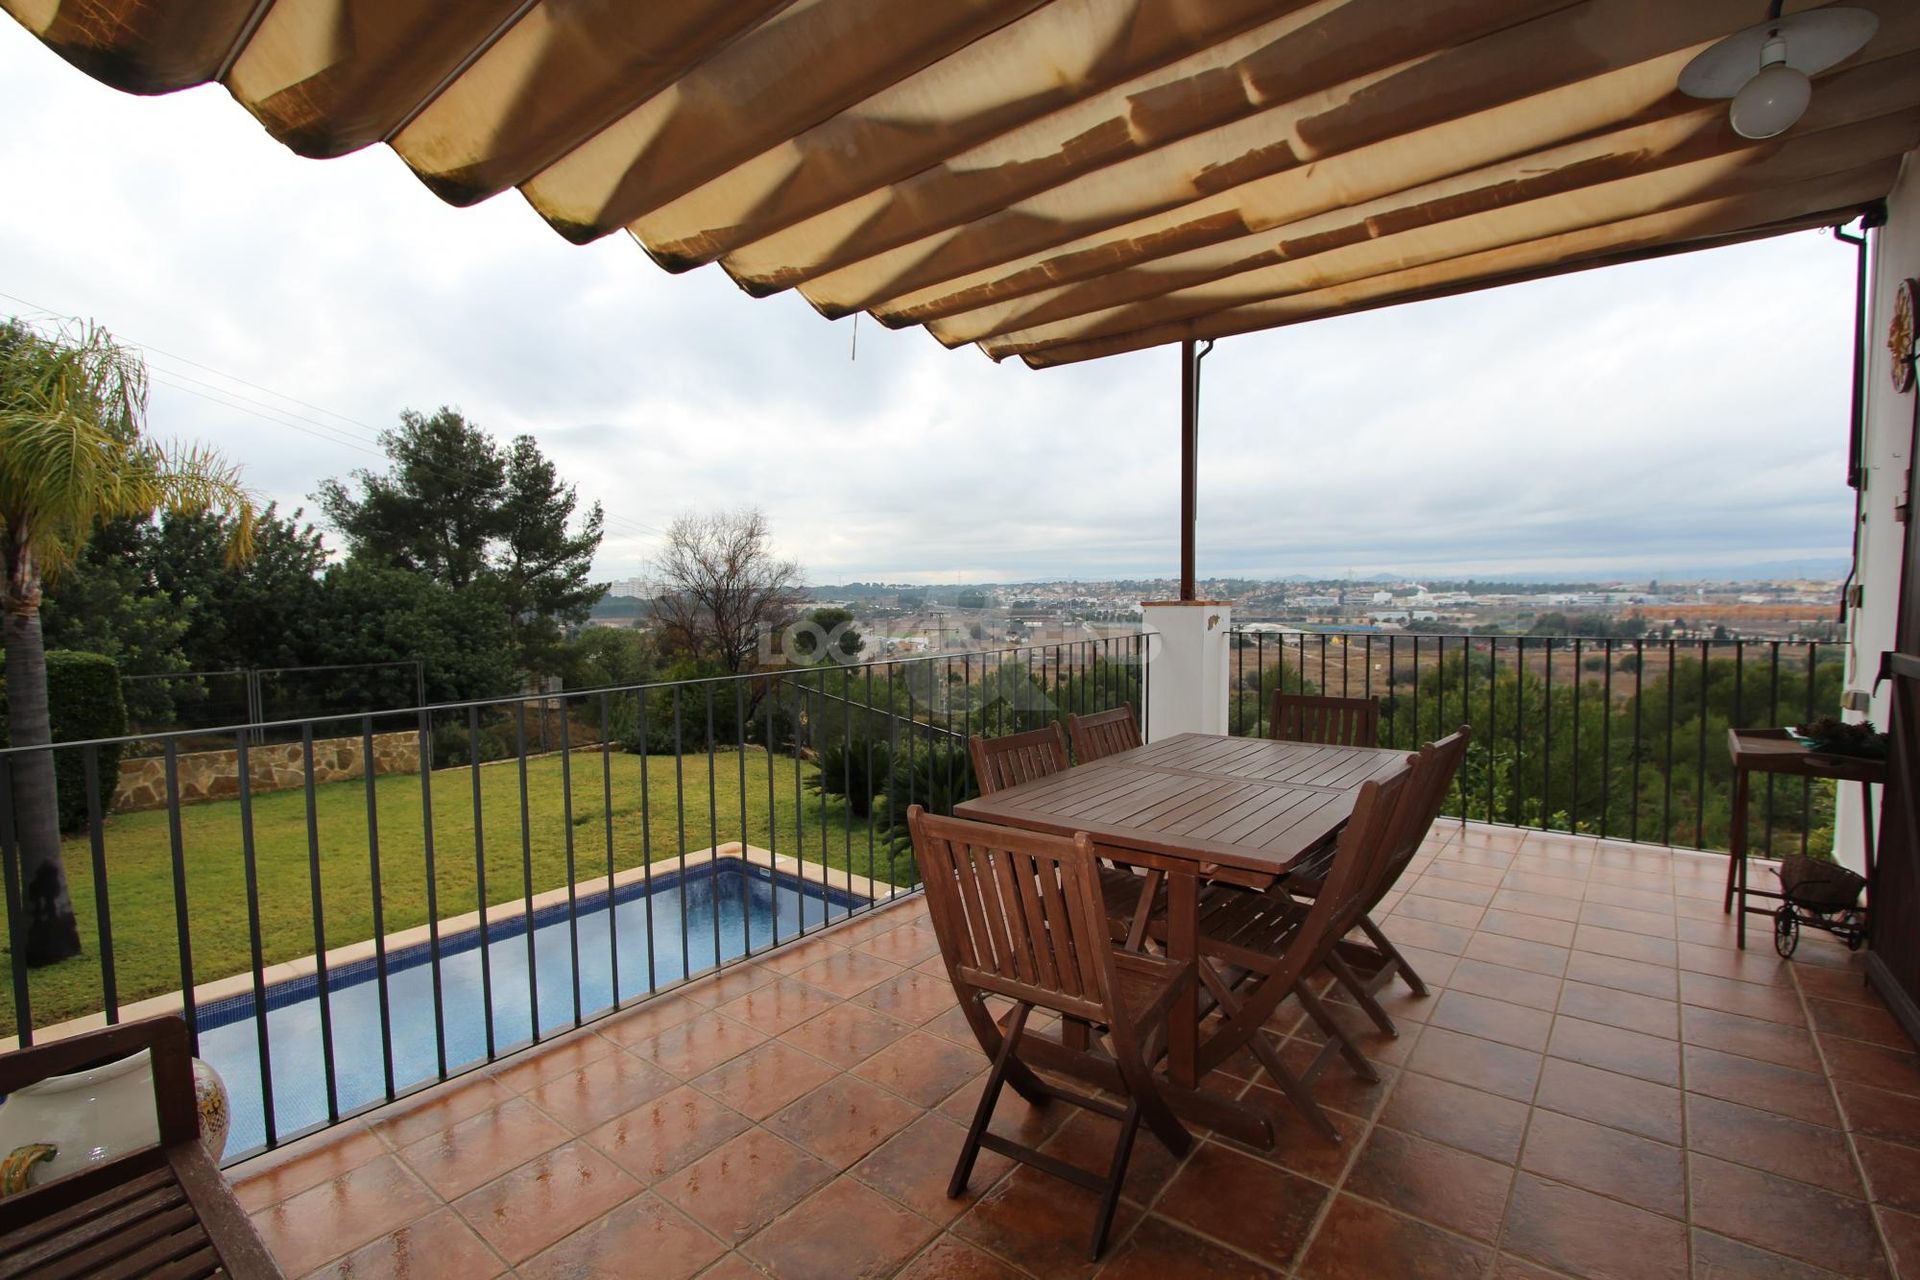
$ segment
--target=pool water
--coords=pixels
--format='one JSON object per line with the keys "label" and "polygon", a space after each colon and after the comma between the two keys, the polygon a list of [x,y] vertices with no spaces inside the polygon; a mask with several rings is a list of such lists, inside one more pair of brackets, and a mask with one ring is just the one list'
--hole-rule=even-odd
{"label": "pool water", "polygon": [[[868,899],[729,857],[685,870],[666,870],[615,891],[611,915],[605,892],[579,898],[570,929],[567,905],[544,908],[534,914],[532,965],[539,1027],[544,1038],[574,1024],[577,937],[579,1008],[583,1017],[847,915]],[[496,1054],[532,1038],[536,1001],[530,997],[526,917],[490,924],[485,949],[492,1002],[484,997],[479,930],[442,940],[439,978],[447,1071],[457,1071],[487,1058],[489,1018]],[[278,1138],[329,1119],[318,978],[309,977],[269,987],[266,1002],[273,1117]],[[373,960],[330,970],[327,983],[335,1093],[342,1114],[387,1096],[378,972]],[[199,1008],[199,1055],[218,1068],[230,1092],[233,1118],[226,1159],[248,1154],[266,1143],[265,1102],[252,994]],[[420,944],[388,955],[386,988],[393,1088],[403,1092],[439,1076],[430,949]],[[617,938],[618,993],[613,989]]]}

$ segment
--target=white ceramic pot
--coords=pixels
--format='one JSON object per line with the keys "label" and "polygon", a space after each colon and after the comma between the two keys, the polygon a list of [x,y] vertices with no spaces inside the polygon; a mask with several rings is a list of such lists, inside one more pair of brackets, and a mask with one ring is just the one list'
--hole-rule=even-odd
{"label": "white ceramic pot", "polygon": [[[158,1142],[158,1132],[149,1052],[144,1051],[94,1069],[46,1079],[16,1091],[0,1106],[0,1161],[9,1161],[7,1172],[31,1185],[39,1185],[103,1160]],[[230,1123],[230,1109],[225,1084],[211,1065],[195,1058],[193,1071],[204,1146],[216,1163],[223,1152]],[[14,1156],[25,1148],[52,1147],[51,1154]]]}

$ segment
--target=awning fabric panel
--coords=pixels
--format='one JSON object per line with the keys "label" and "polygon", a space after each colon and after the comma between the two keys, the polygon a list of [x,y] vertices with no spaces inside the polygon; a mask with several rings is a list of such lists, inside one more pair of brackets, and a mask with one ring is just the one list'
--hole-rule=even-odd
{"label": "awning fabric panel", "polygon": [[1909,0],[1845,0],[1877,11],[1881,30],[1861,53],[1818,79],[1812,109],[1783,137],[1755,143],[1732,133],[1724,106],[1680,95],[1675,77],[1697,51],[1765,15],[1759,0],[772,0],[461,0],[0,0],[14,17],[88,74],[134,93],[158,93],[218,80],[283,144],[325,158],[384,141],[444,200],[468,205],[516,186],[557,232],[582,243],[624,228],[670,271],[716,262],[755,295],[794,288],[829,317],[859,312],[1043,367],[1195,337],[1218,337],[1514,280],[1839,221],[1885,197],[1902,154],[1920,142],[1920,6]]}

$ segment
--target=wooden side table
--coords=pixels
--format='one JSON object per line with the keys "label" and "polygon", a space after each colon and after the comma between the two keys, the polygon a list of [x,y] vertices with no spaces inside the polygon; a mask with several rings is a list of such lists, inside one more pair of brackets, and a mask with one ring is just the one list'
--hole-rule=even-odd
{"label": "wooden side table", "polygon": [[1735,776],[1728,873],[1723,911],[1732,912],[1736,895],[1739,899],[1738,946],[1745,949],[1746,918],[1749,914],[1773,917],[1774,908],[1748,906],[1748,897],[1781,901],[1781,893],[1749,888],[1747,849],[1750,774],[1757,772],[1861,784],[1868,893],[1871,902],[1874,861],[1874,836],[1871,785],[1885,783],[1886,761],[1814,752],[1781,729],[1729,729],[1729,742]]}

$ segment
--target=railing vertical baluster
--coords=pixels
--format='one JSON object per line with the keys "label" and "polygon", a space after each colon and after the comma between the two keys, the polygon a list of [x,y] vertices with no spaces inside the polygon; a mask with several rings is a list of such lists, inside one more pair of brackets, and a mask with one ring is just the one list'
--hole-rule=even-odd
{"label": "railing vertical baluster", "polygon": [[[843,850],[847,891],[851,896],[854,860],[852,811],[853,799],[853,708],[850,670],[842,664],[840,668],[842,675],[841,711],[843,719],[842,752],[842,783],[846,793],[847,817],[843,830]],[[950,660],[946,661],[950,672]],[[823,870],[823,886],[826,879]]]}
{"label": "railing vertical baluster", "polygon": [[722,963],[720,895],[717,860],[719,849],[717,818],[717,776],[714,680],[703,681],[709,824],[708,864],[709,892],[713,902],[712,923],[713,961],[716,970]]}
{"label": "railing vertical baluster", "polygon": [[687,841],[684,772],[683,710],[680,684],[672,687],[673,746],[678,863],[678,883],[682,906],[682,925],[680,932],[682,968],[680,976],[684,981],[691,973],[689,928],[692,911],[692,898],[686,872]]}
{"label": "railing vertical baluster", "polygon": [[[815,727],[814,742],[816,768],[821,779],[825,782],[827,734],[825,727],[825,715],[829,695],[826,694],[824,668],[816,675],[815,698],[816,712],[811,721]],[[820,833],[819,861],[820,865],[820,880],[823,890],[821,906],[822,925],[829,923],[830,914],[825,896],[829,872],[830,838],[826,797],[823,791],[819,807]]]}
{"label": "railing vertical baluster", "polygon": [[1709,642],[1702,639],[1698,686],[1698,722],[1697,767],[1695,790],[1695,848],[1704,848],[1706,798],[1707,794],[1707,749],[1708,681],[1710,654]]}
{"label": "railing vertical baluster", "polygon": [[[1733,708],[1730,724],[1735,727],[1745,727],[1744,669],[1744,641],[1736,640],[1734,644],[1735,660],[1735,674]],[[1746,817],[1749,819],[1749,831],[1751,831],[1751,820],[1752,798],[1750,794]]]}
{"label": "railing vertical baluster", "polygon": [[[325,924],[323,875],[318,829],[313,726],[311,721],[302,723],[301,737],[304,808],[313,932],[323,1071],[329,1123],[338,1123],[339,1106],[332,1019],[331,991]],[[174,782],[169,777],[170,824],[177,833],[179,824]],[[168,748],[172,752],[174,744],[170,738]],[[184,911],[184,900],[177,905]]]}
{"label": "railing vertical baluster", "polygon": [[[1473,661],[1473,646],[1469,637],[1462,635],[1461,640],[1461,660],[1462,670],[1460,715],[1463,723],[1470,723],[1473,715],[1471,697],[1471,677]],[[1465,760],[1456,772],[1454,785],[1458,795],[1460,821],[1464,826],[1470,805],[1470,798],[1467,791]],[[1368,653],[1369,687],[1368,694],[1371,698],[1371,645],[1369,636]],[[1470,738],[1470,750],[1473,745]]]}
{"label": "railing vertical baluster", "polygon": [[[651,784],[649,762],[650,738],[647,691],[642,687],[638,692],[637,738],[640,747],[639,756],[641,806],[643,907],[645,922],[644,931],[647,961],[647,983],[649,995],[658,990],[658,983],[652,878],[651,807]],[[771,743],[772,730],[770,722],[768,739]],[[684,887],[682,893],[684,907]]]}
{"label": "railing vertical baluster", "polygon": [[1499,638],[1495,636],[1489,640],[1489,663],[1487,687],[1487,728],[1485,754],[1487,764],[1486,775],[1487,823],[1495,822],[1496,798],[1495,775],[1497,771],[1497,753],[1494,745],[1497,739],[1497,703],[1496,699]]}
{"label": "railing vertical baluster", "polygon": [[613,815],[613,777],[611,759],[611,728],[610,693],[602,692],[599,699],[602,773],[603,815],[607,884],[605,899],[609,940],[609,1007],[617,1009],[620,1003],[619,960],[619,920],[616,890],[616,862]]}
{"label": "railing vertical baluster", "polygon": [[1639,840],[1640,784],[1641,759],[1645,751],[1643,737],[1643,676],[1645,663],[1644,636],[1635,639],[1635,655],[1633,704],[1634,709],[1629,818],[1631,840]]}
{"label": "railing vertical baluster", "polygon": [[[796,676],[793,680],[793,695],[797,709],[793,715],[793,865],[799,869],[799,883],[793,887],[793,905],[801,920],[801,936],[806,935],[806,807],[801,789],[801,724],[806,718],[806,687]],[[812,730],[812,722],[807,721],[808,733]]]}
{"label": "railing vertical baluster", "polygon": [[[735,694],[736,744],[735,748],[739,798],[739,841],[742,851],[742,874],[740,878],[740,902],[742,918],[743,956],[753,955],[753,943],[751,931],[750,892],[751,860],[747,855],[748,839],[747,778],[746,770],[747,738],[746,682],[743,678],[735,678],[732,682]],[[773,868],[769,866],[770,883],[778,883],[772,876]]]}
{"label": "railing vertical baluster", "polygon": [[[1233,651],[1234,671],[1230,693],[1229,720],[1229,730],[1231,733],[1236,716],[1233,714],[1243,706],[1246,694],[1244,646],[1237,637],[1229,635],[1228,642]],[[1239,718],[1244,722],[1244,712]]]}
{"label": "railing vertical baluster", "polygon": [[526,730],[526,702],[524,698],[514,701],[515,718],[523,883],[523,921],[525,929],[531,1040],[536,1043],[542,1039],[537,978],[537,953],[533,899],[533,881],[528,773],[528,746]]}
{"label": "railing vertical baluster", "polygon": [[[482,787],[479,706],[475,704],[468,707],[468,747],[474,841],[476,909],[478,920],[479,952],[486,1058],[490,1062],[496,1058],[495,1020],[491,978],[490,933],[487,912],[489,903]],[[309,754],[308,767],[309,805],[311,810],[311,736],[309,731],[307,737]]]}
{"label": "railing vertical baluster", "polygon": [[[388,964],[384,924],[384,903],[378,829],[377,781],[373,743],[373,717],[367,716],[362,718],[361,749],[366,811],[373,937],[381,1033],[385,1096],[390,1102],[396,1095]],[[244,778],[246,767],[243,758],[240,770]]]}
{"label": "railing vertical baluster", "polygon": [[[778,866],[777,770],[775,764],[774,740],[777,730],[776,710],[780,694],[781,682],[776,680],[769,687],[763,701],[766,711],[764,734],[767,772],[768,818],[768,847],[773,866]],[[779,881],[776,876],[771,887],[772,919],[770,929],[773,946],[781,942],[779,910],[780,895]]]}
{"label": "railing vertical baluster", "polygon": [[1373,684],[1373,677],[1372,646],[1374,638],[1372,632],[1364,636],[1364,659],[1365,669],[1363,681],[1364,694],[1370,700],[1374,697]]}
{"label": "railing vertical baluster", "polygon": [[1525,644],[1526,636],[1517,636],[1515,645],[1516,651],[1515,670],[1516,674],[1515,756],[1513,778],[1513,811],[1511,819],[1514,825],[1524,825],[1524,812],[1521,792],[1525,781],[1524,764],[1525,733],[1524,692],[1527,675]]}
{"label": "railing vertical baluster", "polygon": [[1553,822],[1551,765],[1553,741],[1552,735],[1553,707],[1554,637],[1550,635],[1545,638],[1544,701],[1542,723],[1542,790],[1541,827],[1551,828]]}
{"label": "railing vertical baluster", "polygon": [[1406,745],[1408,749],[1416,749],[1422,740],[1423,729],[1420,711],[1420,634],[1416,632],[1411,635],[1413,652],[1411,681],[1412,685],[1412,736]]}
{"label": "railing vertical baluster", "polygon": [[105,1018],[108,1025],[116,1025],[119,1021],[117,975],[111,923],[110,897],[105,854],[100,791],[101,784],[97,746],[89,745],[82,748],[83,777],[96,911],[96,928]]}
{"label": "railing vertical baluster", "polygon": [[1614,641],[1610,638],[1604,641],[1603,700],[1601,758],[1601,797],[1599,835],[1603,839],[1608,836],[1610,809],[1613,796],[1611,758],[1611,728],[1614,710],[1612,691],[1614,667]]}
{"label": "railing vertical baluster", "polygon": [[[876,872],[877,843],[874,808],[875,779],[874,775],[872,706],[874,694],[873,681],[873,663],[863,664],[865,690],[864,702],[868,712],[863,721],[866,787],[868,791],[866,807],[868,880],[871,893]],[[899,891],[890,868],[889,885],[889,900]],[[963,655],[963,668],[968,659]]]}
{"label": "railing vertical baluster", "polygon": [[[235,735],[237,786],[241,830],[244,884],[248,917],[248,933],[256,1043],[264,1128],[265,1145],[270,1148],[279,1145],[273,1086],[257,865],[253,826],[248,733],[243,730]],[[383,1046],[391,1041],[383,1025]]]}
{"label": "railing vertical baluster", "polygon": [[1570,762],[1571,774],[1569,830],[1577,833],[1580,829],[1580,697],[1583,680],[1582,667],[1582,641],[1576,637],[1573,642],[1573,654],[1571,712],[1572,728]]}
{"label": "railing vertical baluster", "polygon": [[[559,736],[563,810],[562,816],[568,919],[571,992],[575,1028],[584,1024],[583,1014],[577,912],[577,869],[572,800],[570,708],[564,696],[560,701]],[[552,699],[543,701],[542,720],[551,714]]]}
{"label": "railing vertical baluster", "polygon": [[[1808,643],[1804,684],[1803,724],[1811,722],[1814,717],[1814,682],[1817,663],[1817,643]],[[1801,783],[1802,795],[1800,852],[1803,857],[1808,853],[1811,822],[1811,798],[1812,778],[1803,776]]]}
{"label": "railing vertical baluster", "polygon": [[[1265,738],[1269,731],[1268,718],[1270,710],[1270,699],[1267,692],[1265,651],[1266,633],[1259,633],[1256,644],[1256,675],[1254,695],[1254,711],[1257,737]],[[1284,668],[1284,638],[1276,646],[1280,651],[1276,656],[1277,669],[1283,676]],[[1284,680],[1276,679],[1276,688],[1280,687]]]}
{"label": "railing vertical baluster", "polygon": [[1672,806],[1675,757],[1675,704],[1678,675],[1677,662],[1677,642],[1670,637],[1667,644],[1666,716],[1666,736],[1663,775],[1663,801],[1660,839],[1664,844],[1673,842],[1673,824]]}
{"label": "railing vertical baluster", "polygon": [[163,743],[163,772],[168,820],[169,854],[175,912],[176,936],[184,1018],[188,1029],[191,1051],[198,1057],[200,1046],[192,951],[187,881],[179,801],[177,741],[169,736]]}
{"label": "railing vertical baluster", "polygon": [[442,959],[437,896],[438,891],[431,780],[433,770],[430,711],[421,707],[417,719],[417,748],[419,763],[422,815],[423,848],[426,878],[425,886],[430,968],[432,975],[434,1026],[438,1079],[448,1079],[446,1027],[441,969]]}
{"label": "railing vertical baluster", "polygon": [[1400,637],[1389,632],[1386,641],[1386,699],[1395,712],[1386,719],[1386,740],[1379,747],[1399,747],[1400,737],[1393,728],[1400,719]]}
{"label": "railing vertical baluster", "polygon": [[[1780,725],[1779,702],[1779,671],[1780,641],[1769,641],[1769,708],[1767,726],[1774,727]],[[1775,774],[1767,771],[1764,798],[1764,848],[1767,856],[1774,856],[1773,843],[1775,808]]]}
{"label": "railing vertical baluster", "polygon": [[[13,810],[13,763],[11,754],[0,753],[0,878],[3,878],[10,938],[25,940],[27,929],[21,879],[20,851],[17,843]],[[17,1041],[20,1047],[30,1047],[34,1041],[30,986],[24,945],[11,945],[9,953]]]}

